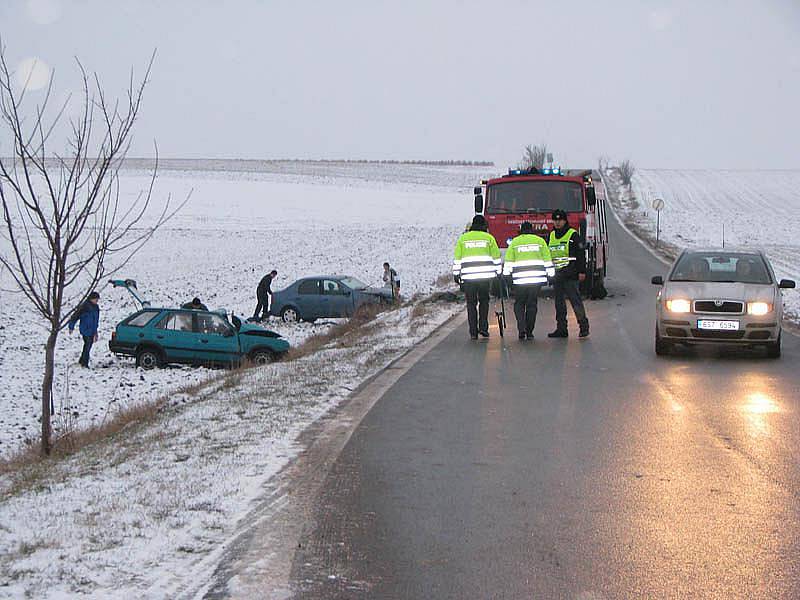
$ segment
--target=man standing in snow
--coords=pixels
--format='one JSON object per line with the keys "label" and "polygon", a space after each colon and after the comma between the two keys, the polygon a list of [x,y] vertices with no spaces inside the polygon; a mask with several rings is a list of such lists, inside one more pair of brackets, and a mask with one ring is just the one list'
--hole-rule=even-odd
{"label": "man standing in snow", "polygon": [[83,349],[79,360],[79,364],[87,369],[89,365],[90,351],[94,342],[98,339],[97,333],[99,324],[99,293],[94,291],[89,294],[87,301],[75,312],[73,317],[68,323],[68,327],[70,332],[74,331],[75,325],[79,320],[79,331],[83,339]]}
{"label": "man standing in snow", "polygon": [[271,284],[277,274],[277,270],[273,269],[268,275],[264,276],[258,285],[257,290],[257,306],[252,320],[260,321],[265,318],[268,318],[269,314],[270,296],[272,295]]}
{"label": "man standing in snow", "polygon": [[383,263],[384,270],[383,275],[384,287],[391,287],[392,297],[395,302],[399,298],[400,283],[400,279],[395,269],[391,268],[389,263],[387,262]]}

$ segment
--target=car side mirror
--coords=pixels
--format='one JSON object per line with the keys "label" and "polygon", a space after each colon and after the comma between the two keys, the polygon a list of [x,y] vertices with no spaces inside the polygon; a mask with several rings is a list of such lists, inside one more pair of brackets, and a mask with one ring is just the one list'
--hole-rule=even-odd
{"label": "car side mirror", "polygon": [[663,285],[664,281],[662,276],[653,276],[651,279],[651,283],[654,285]]}
{"label": "car side mirror", "polygon": [[593,186],[586,188],[586,194],[587,202],[588,206],[596,206],[596,196],[595,189]]}
{"label": "car side mirror", "polygon": [[224,333],[223,332],[223,337],[232,337],[235,335],[234,331],[230,330],[231,329],[226,329]]}
{"label": "car side mirror", "polygon": [[475,213],[482,213],[483,211],[483,198],[482,194],[476,194],[474,203]]}
{"label": "car side mirror", "polygon": [[782,279],[779,284],[779,288],[784,289],[794,289],[796,286],[795,281],[787,279]]}
{"label": "car side mirror", "polygon": [[351,291],[349,290],[345,290],[341,293],[346,296],[350,296],[351,295]]}

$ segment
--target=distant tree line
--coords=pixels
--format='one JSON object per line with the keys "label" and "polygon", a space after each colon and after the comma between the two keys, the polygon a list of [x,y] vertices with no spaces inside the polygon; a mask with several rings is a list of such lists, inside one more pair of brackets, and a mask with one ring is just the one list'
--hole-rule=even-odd
{"label": "distant tree line", "polygon": [[[491,161],[467,160],[392,160],[388,159],[380,160],[356,159],[317,159],[295,158],[269,159],[213,158],[160,158],[158,168],[165,169],[175,168],[175,165],[189,166],[192,164],[207,163],[234,163],[251,165],[255,166],[269,164],[291,163],[302,164],[387,164],[443,166],[463,166],[494,167],[495,163]],[[152,166],[152,159],[126,157],[123,164],[129,168],[148,168]]]}
{"label": "distant tree line", "polygon": [[494,166],[494,161],[454,160],[402,160],[380,159],[296,159],[266,159],[263,161],[272,163],[279,162],[334,163],[375,164],[433,165],[440,166]]}

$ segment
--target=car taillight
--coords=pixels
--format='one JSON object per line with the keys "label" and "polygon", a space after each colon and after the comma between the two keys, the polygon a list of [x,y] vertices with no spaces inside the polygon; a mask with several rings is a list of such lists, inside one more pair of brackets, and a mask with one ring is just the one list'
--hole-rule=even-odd
{"label": "car taillight", "polygon": [[115,331],[111,333],[111,339],[113,342],[116,338],[116,333]]}

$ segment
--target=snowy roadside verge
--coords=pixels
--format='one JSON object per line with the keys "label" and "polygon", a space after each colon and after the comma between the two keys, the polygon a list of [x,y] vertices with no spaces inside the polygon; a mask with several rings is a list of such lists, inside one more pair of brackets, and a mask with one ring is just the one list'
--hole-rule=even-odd
{"label": "snowy roadside verge", "polygon": [[9,475],[0,481],[0,597],[55,597],[67,595],[162,597],[157,585],[171,574],[186,572],[220,543],[256,500],[265,483],[301,450],[298,438],[307,427],[338,406],[359,384],[405,353],[461,309],[459,304],[431,302],[428,298],[378,315],[375,319],[332,339],[311,355],[223,377],[199,390],[193,398],[175,394],[154,424],[131,428],[109,443],[97,444],[53,466],[47,478],[35,480],[30,486]]}
{"label": "snowy roadside verge", "polygon": [[628,231],[642,242],[655,254],[670,263],[680,253],[681,247],[660,238],[656,245],[656,233],[650,225],[649,221],[645,219],[638,200],[630,190],[626,190],[616,168],[610,168],[602,173],[602,177],[605,187],[611,210]]}
{"label": "snowy roadside verge", "polygon": [[[701,247],[717,247],[721,245],[721,233],[725,231],[726,247],[761,249],[767,254],[778,279],[787,278],[799,281],[800,248],[794,230],[796,210],[800,209],[800,198],[793,193],[800,180],[800,171],[773,173],[768,177],[759,172],[739,171],[677,171],[643,170],[635,174],[630,188],[622,184],[616,167],[602,172],[611,210],[626,229],[655,254],[670,264],[684,248]],[[791,331],[800,334],[800,295],[793,289],[784,292],[784,326]],[[656,246],[656,212],[651,208],[654,198],[663,198],[667,203],[660,220],[660,236]],[[753,217],[764,214],[771,215],[767,220]]]}

